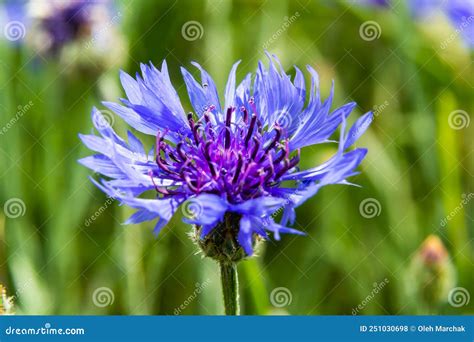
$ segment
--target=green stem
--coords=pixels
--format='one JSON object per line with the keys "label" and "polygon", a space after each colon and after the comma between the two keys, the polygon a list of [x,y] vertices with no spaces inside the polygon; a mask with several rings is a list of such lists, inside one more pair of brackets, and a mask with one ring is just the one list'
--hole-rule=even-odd
{"label": "green stem", "polygon": [[220,261],[220,266],[221,280],[223,295],[225,311],[225,315],[239,315],[238,294],[238,283],[237,268],[235,263],[231,262]]}

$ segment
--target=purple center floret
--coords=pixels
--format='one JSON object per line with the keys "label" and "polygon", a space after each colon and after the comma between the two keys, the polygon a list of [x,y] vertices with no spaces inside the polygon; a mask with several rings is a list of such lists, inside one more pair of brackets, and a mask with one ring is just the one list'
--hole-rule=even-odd
{"label": "purple center floret", "polygon": [[[207,108],[199,120],[190,112],[187,117],[193,135],[185,135],[179,134],[172,139],[167,140],[167,132],[158,132],[156,146],[156,162],[160,169],[160,178],[166,178],[182,186],[159,187],[155,184],[156,191],[163,197],[167,197],[179,194],[190,194],[209,193],[220,194],[225,193],[230,203],[238,203],[252,198],[268,195],[270,188],[278,184],[280,177],[297,166],[300,158],[299,149],[294,156],[290,156],[289,141],[284,128],[277,124],[267,132],[262,125],[257,114],[253,99],[250,99],[249,104],[252,114],[243,105],[238,112],[234,107],[227,108],[225,122],[221,123],[214,123],[210,111],[216,110],[214,106]],[[152,180],[158,175],[150,173]]]}

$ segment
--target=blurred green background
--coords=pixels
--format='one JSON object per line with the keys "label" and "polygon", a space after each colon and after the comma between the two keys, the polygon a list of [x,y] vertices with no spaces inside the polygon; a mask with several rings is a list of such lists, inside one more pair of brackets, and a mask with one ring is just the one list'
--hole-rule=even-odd
{"label": "blurred green background", "polygon": [[[108,199],[86,179],[90,172],[76,162],[90,153],[79,141],[78,133],[91,133],[90,109],[104,100],[115,101],[124,96],[117,78],[120,68],[134,75],[142,62],[167,60],[173,82],[186,108],[190,109],[179,67],[198,61],[211,73],[222,95],[229,69],[236,60],[243,59],[238,71],[239,80],[256,68],[258,60],[266,60],[264,49],[276,54],[290,74],[294,65],[310,64],[320,73],[322,93],[326,96],[335,80],[335,107],[354,100],[359,104],[351,120],[372,109],[377,114],[369,130],[356,144],[370,149],[359,175],[351,179],[363,187],[329,186],[297,210],[296,228],[304,230],[309,236],[284,236],[281,242],[268,241],[257,257],[239,264],[240,296],[243,314],[474,314],[473,225],[474,124],[469,123],[474,107],[472,55],[457,37],[445,49],[440,46],[454,31],[441,17],[426,22],[414,20],[403,8],[403,1],[392,11],[359,6],[356,2],[292,0],[172,1],[122,1],[113,9],[120,18],[116,24],[124,42],[116,52],[102,51],[112,62],[103,67],[81,49],[62,58],[36,56],[32,50],[2,39],[0,47],[0,126],[8,128],[0,136],[0,250],[0,281],[14,299],[17,314],[222,314],[218,266],[211,260],[203,260],[188,235],[190,228],[182,223],[180,212],[156,239],[152,233],[153,222],[130,226],[120,224],[133,212]],[[330,145],[307,148],[302,151],[302,166],[306,168],[321,162],[336,148]],[[368,22],[376,22],[377,38],[366,38],[360,28]],[[110,116],[114,128],[123,134],[127,127],[118,116]],[[431,234],[439,236],[445,248],[430,240],[420,252],[421,244]],[[193,21],[198,36],[189,36],[184,27]],[[19,205],[17,214],[11,212],[14,201]]]}

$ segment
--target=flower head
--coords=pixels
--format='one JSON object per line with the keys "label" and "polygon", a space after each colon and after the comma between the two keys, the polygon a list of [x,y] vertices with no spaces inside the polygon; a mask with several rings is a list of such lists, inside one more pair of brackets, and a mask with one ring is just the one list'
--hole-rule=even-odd
{"label": "flower head", "polygon": [[432,307],[446,301],[449,291],[454,287],[456,276],[455,271],[449,254],[441,239],[435,235],[430,235],[424,241],[413,256],[407,274],[407,290],[423,305]]}
{"label": "flower head", "polygon": [[[201,244],[206,246],[209,241],[231,242],[229,255],[252,255],[256,238],[268,238],[267,232],[272,232],[277,240],[281,233],[303,234],[287,226],[295,221],[295,208],[327,184],[347,183],[346,178],[356,174],[355,170],[366,154],[366,149],[348,150],[363,133],[372,120],[372,113],[368,113],[358,119],[347,133],[344,128],[347,117],[355,107],[355,103],[350,103],[331,111],[333,89],[325,102],[320,99],[318,75],[315,70],[307,66],[312,79],[307,106],[304,75],[297,67],[293,78],[286,74],[276,57],[269,56],[270,63],[268,69],[260,62],[254,78],[250,73],[236,86],[237,61],[231,70],[225,91],[224,103],[220,102],[216,86],[208,73],[198,63],[192,63],[201,71],[201,84],[185,69],[181,69],[194,111],[186,113],[170,80],[165,61],[160,71],[152,65],[141,65],[142,74],[133,78],[122,71],[121,80],[128,99],[122,99],[123,105],[108,102],[103,103],[139,132],[157,137],[154,148],[148,153],[134,134],[128,132],[128,142],[119,137],[97,109],[92,111],[92,119],[101,137],[93,135],[80,135],[84,144],[99,154],[82,159],[80,163],[109,178],[93,182],[108,195],[138,210],[126,223],[134,223],[158,219],[155,232],[159,232],[181,205],[187,223],[197,225]],[[299,170],[300,151],[303,147],[328,142],[340,125],[341,129],[338,152],[322,165],[303,171]],[[273,215],[283,209],[281,223],[275,222]],[[149,191],[154,192],[154,199],[138,197]],[[221,239],[223,231],[230,239]]]}

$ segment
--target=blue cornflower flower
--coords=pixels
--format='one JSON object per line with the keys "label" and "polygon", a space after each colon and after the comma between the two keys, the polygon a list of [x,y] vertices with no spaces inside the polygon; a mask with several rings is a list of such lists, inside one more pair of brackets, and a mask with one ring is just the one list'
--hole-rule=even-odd
{"label": "blue cornflower flower", "polygon": [[[105,106],[116,113],[139,132],[156,137],[156,145],[148,152],[133,132],[128,132],[128,142],[119,137],[99,110],[93,108],[92,121],[100,135],[80,135],[83,143],[98,154],[79,160],[82,164],[108,178],[93,182],[109,196],[137,210],[125,223],[136,223],[158,219],[154,233],[159,233],[181,205],[185,210],[184,221],[197,227],[197,239],[205,254],[220,259],[222,250],[214,250],[216,245],[230,242],[231,250],[223,253],[233,261],[252,254],[256,239],[267,239],[270,231],[278,241],[281,233],[304,234],[288,226],[295,221],[295,209],[324,186],[330,184],[349,184],[346,179],[356,174],[355,170],[368,151],[361,148],[349,149],[368,127],[373,117],[371,112],[361,116],[347,132],[345,128],[346,119],[357,104],[351,102],[331,111],[334,87],[327,100],[321,101],[318,76],[314,69],[307,65],[311,80],[309,98],[305,107],[307,91],[303,74],[296,66],[294,78],[287,75],[276,57],[268,55],[270,61],[268,69],[260,61],[254,79],[250,73],[236,86],[236,71],[239,61],[232,67],[225,90],[224,103],[220,101],[216,87],[210,75],[197,63],[193,63],[201,72],[201,84],[185,69],[181,69],[194,112],[186,113],[169,77],[166,62],[162,64],[161,71],[152,65],[141,65],[141,74],[133,78],[124,72],[119,75],[128,99],[121,99],[122,104],[104,102]],[[307,170],[299,170],[300,150],[307,146],[331,142],[331,137],[341,125],[337,154],[321,165]],[[274,213],[283,211],[281,223],[274,222]],[[152,199],[139,196],[150,191],[154,192]]]}

